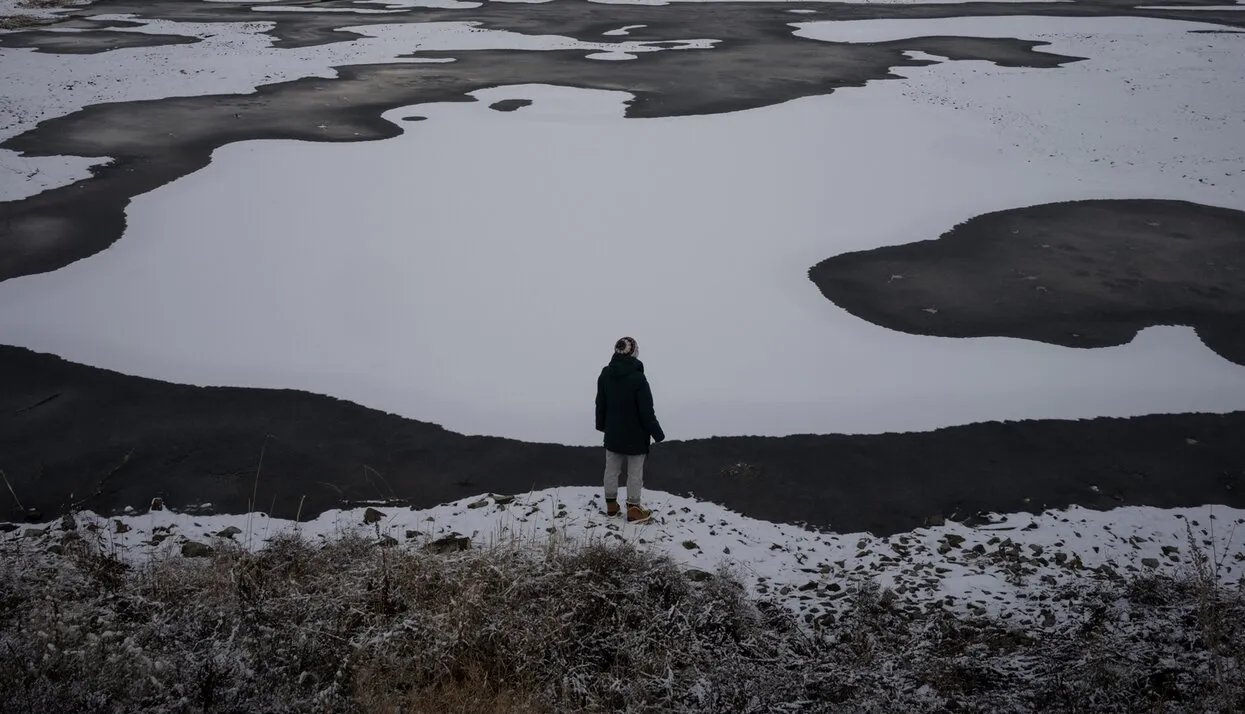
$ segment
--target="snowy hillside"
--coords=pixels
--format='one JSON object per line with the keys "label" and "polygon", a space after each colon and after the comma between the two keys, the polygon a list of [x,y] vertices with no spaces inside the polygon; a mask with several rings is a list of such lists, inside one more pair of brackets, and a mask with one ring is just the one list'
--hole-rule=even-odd
{"label": "snowy hillside", "polygon": [[85,512],[46,527],[5,526],[0,551],[0,614],[13,613],[0,635],[20,669],[0,671],[0,685],[20,694],[0,702],[2,712],[110,701],[117,712],[140,700],[147,711],[226,707],[228,702],[296,712],[312,704],[327,711],[439,711],[923,712],[1136,711],[1162,703],[1163,711],[1220,711],[1245,693],[1240,661],[1245,511],[1222,508],[1082,510],[994,517],[974,528],[952,522],[886,538],[827,533],[749,519],[710,503],[650,492],[656,522],[638,525],[602,516],[595,488],[566,488],[514,496],[486,495],[420,511],[385,504],[336,512],[299,524],[254,515],[196,515],[160,510],[105,519]]}
{"label": "snowy hillside", "polygon": [[[836,534],[752,519],[711,503],[648,490],[647,496],[655,522],[639,525],[604,516],[598,488],[569,487],[512,496],[483,495],[424,510],[376,505],[377,521],[363,508],[329,512],[301,524],[260,515],[194,515],[163,510],[109,519],[85,512],[77,517],[79,528],[91,528],[105,549],[129,563],[178,554],[186,542],[218,545],[221,532],[234,542],[256,550],[282,534],[297,533],[313,542],[330,542],[347,534],[394,540],[399,547],[418,548],[443,538],[467,538],[474,547],[552,540],[626,542],[706,573],[730,566],[755,594],[773,598],[807,621],[833,621],[848,591],[870,580],[894,592],[900,602],[918,609],[943,608],[966,615],[990,615],[1025,627],[1077,618],[1083,603],[1054,597],[1064,587],[1147,575],[1188,576],[1194,563],[1191,544],[1214,554],[1223,584],[1235,583],[1245,572],[1245,510],[1211,506],[1183,509],[1128,508],[1100,511],[1077,508],[1040,514],[995,515],[976,527],[951,522],[889,537],[875,537],[867,533]],[[47,528],[19,527],[5,537],[10,546],[56,540],[57,525]]]}

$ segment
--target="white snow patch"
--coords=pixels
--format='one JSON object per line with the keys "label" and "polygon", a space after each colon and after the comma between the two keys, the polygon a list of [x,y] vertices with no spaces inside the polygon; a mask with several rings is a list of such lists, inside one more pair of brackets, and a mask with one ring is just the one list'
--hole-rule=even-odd
{"label": "white snow patch", "polygon": [[485,3],[479,2],[465,2],[461,0],[355,0],[355,4],[379,4],[388,7],[450,9],[472,9],[480,7]]}
{"label": "white snow patch", "polygon": [[920,51],[905,51],[903,54],[911,59],[921,61],[947,62],[952,60],[944,56],[935,55]]}
{"label": "white snow patch", "polygon": [[109,159],[96,157],[55,156],[51,157],[27,157],[8,149],[0,149],[0,201],[16,201],[37,194],[47,189],[70,184],[89,177],[91,167],[108,163]]}
{"label": "white snow patch", "polygon": [[1221,25],[1145,18],[1079,18],[1011,16],[911,20],[829,21],[794,24],[798,36],[826,41],[876,43],[926,36],[1010,37],[1047,42],[1039,51],[1089,59],[1054,70],[1011,69],[974,62],[951,62],[944,71],[896,70],[920,80],[908,83],[906,93],[909,98],[970,113],[990,122],[999,138],[1035,158],[1046,157],[1086,172],[1097,164],[1139,176],[1135,197],[1171,197],[1183,186],[1214,187],[1203,202],[1245,208],[1245,55],[1242,36],[1191,33]]}
{"label": "white snow patch", "polygon": [[[406,547],[417,547],[446,535],[467,536],[476,547],[518,541],[536,544],[552,538],[583,542],[595,539],[620,539],[668,556],[687,567],[713,572],[721,565],[733,566],[753,593],[776,598],[798,614],[834,611],[848,588],[870,579],[897,592],[900,601],[918,604],[943,600],[952,611],[986,613],[1023,625],[1050,613],[1058,622],[1079,613],[1080,605],[1045,596],[1071,583],[1106,576],[1107,569],[1122,577],[1152,572],[1168,575],[1189,574],[1192,560],[1185,524],[1192,530],[1198,547],[1218,559],[1223,584],[1235,583],[1245,567],[1245,510],[1216,506],[1170,509],[1131,507],[1097,511],[1077,507],[1034,514],[993,515],[988,525],[974,528],[955,522],[882,538],[866,533],[834,534],[749,518],[712,503],[646,490],[646,501],[656,517],[650,524],[633,524],[603,515],[599,487],[567,487],[521,494],[503,506],[488,494],[426,509],[378,506],[384,517],[376,525],[363,524],[364,508],[326,512],[314,520],[297,524],[262,514],[190,515],[166,510],[108,518],[89,513],[78,515],[79,529],[93,522],[106,551],[134,564],[165,553],[177,553],[185,539],[208,543],[230,525],[242,530],[233,540],[253,550],[279,534],[295,531],[313,542],[350,534],[393,537]],[[24,528],[0,536],[0,543],[28,543]],[[130,529],[117,534],[117,521]]]}
{"label": "white snow patch", "polygon": [[[542,36],[481,29],[473,22],[390,24],[339,28],[365,37],[317,47],[282,49],[272,48],[271,22],[202,24],[151,20],[125,31],[198,37],[202,41],[187,45],[120,49],[93,55],[46,54],[30,49],[0,48],[5,90],[0,96],[0,141],[15,136],[50,118],[62,116],[94,104],[213,94],[249,94],[259,86],[309,77],[334,77],[336,66],[390,62],[416,62],[425,60],[397,58],[414,51],[495,49],[566,50],[633,53],[710,48],[717,40],[689,40],[677,45],[625,42],[586,42],[559,36]],[[5,157],[0,165],[0,195],[20,197],[79,179],[79,172],[44,169],[40,179],[26,186],[26,168]],[[94,19],[143,21],[132,15],[97,15]],[[81,158],[56,157],[56,161],[79,167]],[[17,173],[2,170],[4,166],[13,166]]]}
{"label": "white snow patch", "polygon": [[1203,11],[1240,10],[1244,9],[1241,3],[1236,5],[1194,6],[1138,6],[1138,9],[1161,10],[1199,10]]}
{"label": "white snow patch", "polygon": [[325,13],[379,14],[391,14],[405,12],[401,9],[344,8],[339,7],[295,6],[263,6],[259,8],[264,12],[277,12],[310,13],[316,14]]}
{"label": "white snow patch", "polygon": [[[45,19],[50,18],[55,18],[64,13],[69,12],[90,4],[92,0],[69,0],[63,6],[49,8],[33,7],[28,5],[22,0],[0,0],[0,18],[7,17],[24,17]],[[0,34],[12,31],[0,29]]]}
{"label": "white snow patch", "polygon": [[[554,35],[541,36],[482,29],[474,22],[410,23],[342,27],[338,30],[365,36],[354,40],[307,48],[274,49],[271,45],[272,22],[200,24],[152,20],[126,31],[199,37],[201,42],[187,45],[118,49],[102,55],[49,55],[26,49],[0,48],[0,64],[4,69],[7,88],[0,100],[0,139],[16,135],[51,117],[61,116],[92,104],[224,93],[250,93],[259,86],[308,77],[334,77],[336,66],[404,61],[397,56],[417,51],[476,50],[494,49],[652,52],[665,50],[665,45],[633,42],[586,42]],[[689,40],[672,49],[710,49],[716,40]],[[99,15],[94,19],[142,21],[133,15]]]}
{"label": "white snow patch", "polygon": [[608,36],[624,36],[629,34],[631,30],[640,29],[647,27],[647,25],[639,24],[641,25],[628,25],[612,30],[607,31],[601,34]]}
{"label": "white snow patch", "polygon": [[[1199,22],[1130,17],[1095,17],[1079,18],[1015,15],[1001,16],[972,16],[941,18],[864,20],[827,20],[793,23],[796,36],[828,42],[859,43],[889,42],[911,38],[937,36],[1013,38],[1046,41],[1050,46],[1039,47],[1039,51],[1077,56],[1089,56],[1092,64],[1115,63],[1114,55],[1128,53],[1144,56],[1148,46],[1135,42],[1144,37],[1178,37],[1178,33],[1207,29],[1207,24],[1226,28],[1212,20]],[[1213,44],[1195,39],[1174,50],[1197,50]],[[1117,53],[1104,46],[1121,41],[1131,45]],[[1168,65],[1151,62],[1139,69],[1148,73]],[[1236,44],[1219,43],[1226,52],[1237,53]],[[1195,63],[1196,59],[1184,63]]]}
{"label": "white snow patch", "polygon": [[[1000,2],[1004,3],[1019,2],[1027,2],[1031,0],[757,0],[761,2],[770,2],[775,4],[794,3],[809,4],[824,3],[898,5],[956,4],[980,2]],[[750,2],[754,0],[588,0],[592,2],[602,4],[640,5],[649,6],[662,6],[674,3],[697,2]],[[1074,0],[1032,0],[1036,2],[1054,3],[1059,2],[1074,2]],[[528,2],[533,0],[492,0],[496,2]],[[539,2],[547,2],[550,0],[535,0]]]}

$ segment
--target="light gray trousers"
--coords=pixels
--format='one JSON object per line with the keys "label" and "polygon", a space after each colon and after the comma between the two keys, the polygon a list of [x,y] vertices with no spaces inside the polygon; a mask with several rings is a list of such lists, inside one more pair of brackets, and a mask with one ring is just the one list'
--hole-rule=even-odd
{"label": "light gray trousers", "polygon": [[643,485],[643,471],[646,455],[625,455],[606,450],[606,463],[604,477],[604,484],[605,498],[609,500],[616,500],[619,486],[619,478],[623,471],[625,463],[627,475],[627,491],[626,502],[630,505],[640,505]]}

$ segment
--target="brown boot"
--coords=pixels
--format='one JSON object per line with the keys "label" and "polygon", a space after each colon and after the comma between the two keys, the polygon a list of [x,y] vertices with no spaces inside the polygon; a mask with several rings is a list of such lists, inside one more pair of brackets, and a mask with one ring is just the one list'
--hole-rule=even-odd
{"label": "brown boot", "polygon": [[620,507],[617,500],[610,500],[606,499],[606,516],[613,517],[619,515],[620,511]]}
{"label": "brown boot", "polygon": [[628,504],[627,515],[627,521],[632,522],[645,522],[651,520],[652,514],[650,510],[646,509],[639,505],[633,504]]}

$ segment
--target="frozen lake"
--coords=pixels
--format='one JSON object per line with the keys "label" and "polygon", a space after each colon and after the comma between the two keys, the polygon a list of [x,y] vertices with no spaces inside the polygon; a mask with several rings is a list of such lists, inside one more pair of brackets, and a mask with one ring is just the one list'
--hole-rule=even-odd
{"label": "frozen lake", "polygon": [[[230,144],[214,152],[211,166],[137,198],[128,208],[126,235],[108,250],[55,271],[0,282],[1,340],[122,372],[183,383],[305,389],[466,432],[572,444],[597,444],[592,422],[593,383],[617,336],[636,336],[669,437],[918,430],[984,420],[1138,415],[1157,412],[1228,411],[1245,407],[1245,370],[1208,350],[1187,326],[1155,326],[1120,348],[1080,350],[1005,338],[948,339],[899,334],[857,319],[825,300],[806,276],[811,265],[840,253],[933,238],[977,214],[1033,204],[1091,198],[1170,198],[1245,209],[1245,67],[1238,35],[1190,34],[1205,25],[1154,20],[1009,17],[808,23],[797,31],[824,42],[875,42],[921,34],[1042,38],[1054,51],[1090,59],[1061,69],[1009,69],[982,62],[948,62],[900,71],[905,77],[749,111],[681,118],[623,119],[628,93],[539,85],[506,86],[475,92],[476,102],[424,104],[384,114],[406,133],[386,141],[340,144],[264,140]],[[498,112],[489,105],[510,98],[533,102],[515,111]]]}

